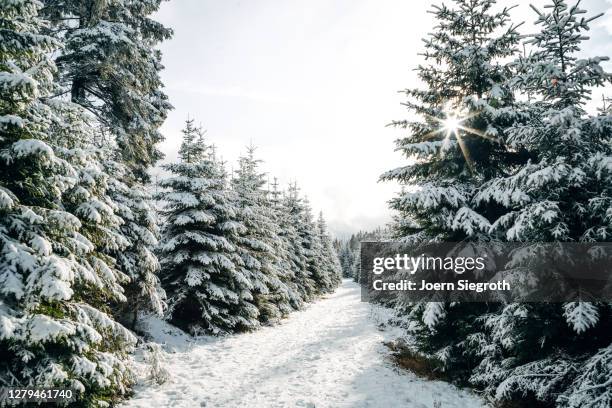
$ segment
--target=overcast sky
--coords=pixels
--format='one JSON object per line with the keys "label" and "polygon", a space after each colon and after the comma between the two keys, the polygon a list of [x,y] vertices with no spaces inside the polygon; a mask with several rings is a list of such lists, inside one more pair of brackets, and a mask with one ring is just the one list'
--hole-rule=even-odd
{"label": "overcast sky", "polygon": [[[398,90],[414,86],[422,39],[431,28],[430,1],[384,0],[176,0],[163,3],[157,19],[174,30],[174,38],[162,45],[164,69],[162,76],[174,108],[162,129],[167,139],[160,145],[169,160],[175,160],[181,138],[180,130],[188,115],[201,123],[230,167],[251,141],[259,147],[258,156],[265,161],[263,169],[282,183],[295,180],[308,196],[315,211],[322,210],[333,233],[341,235],[386,224],[391,215],[386,203],[398,189],[396,185],[377,182],[380,173],[406,163],[394,149],[393,141],[402,135],[400,130],[384,127],[392,120],[407,117]],[[583,0],[581,4],[592,14],[608,10],[608,14],[593,24],[588,54],[612,55],[612,0]],[[535,19],[528,3],[542,4],[548,1],[500,1],[499,5],[520,4],[513,14],[518,21]]]}

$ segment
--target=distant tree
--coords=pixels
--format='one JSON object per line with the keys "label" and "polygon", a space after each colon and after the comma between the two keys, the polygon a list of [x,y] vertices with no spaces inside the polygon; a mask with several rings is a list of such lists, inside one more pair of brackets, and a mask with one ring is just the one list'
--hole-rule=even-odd
{"label": "distant tree", "polygon": [[285,210],[277,180],[275,177],[271,190],[268,192],[270,205],[271,204],[273,221],[277,226],[277,234],[274,243],[274,250],[277,255],[276,259],[277,263],[276,267],[279,272],[279,277],[286,289],[291,307],[295,310],[300,309],[303,303],[298,286],[296,275],[305,261],[294,250],[297,239],[297,231],[294,225],[290,223],[289,215]]}
{"label": "distant tree", "polygon": [[342,276],[342,270],[338,256],[334,248],[332,240],[328,233],[327,225],[321,211],[317,220],[317,227],[319,239],[321,243],[321,255],[322,261],[320,267],[328,278],[329,284],[324,288],[326,292],[331,292],[340,284]]}
{"label": "distant tree", "polygon": [[259,310],[260,319],[264,322],[275,321],[289,313],[293,309],[290,303],[294,302],[295,294],[287,284],[291,275],[291,271],[280,268],[282,261],[279,257],[283,254],[276,251],[280,247],[284,248],[278,237],[280,232],[275,213],[264,187],[266,183],[265,175],[258,170],[261,161],[255,158],[255,147],[251,145],[247,149],[247,153],[240,157],[238,168],[232,181],[232,187],[237,198],[238,218],[244,227],[237,239],[239,250],[243,263],[244,273],[253,285],[254,301]]}
{"label": "distant tree", "polygon": [[308,226],[305,222],[305,209],[303,201],[299,194],[299,190],[296,184],[292,182],[289,186],[284,196],[282,203],[283,212],[286,214],[286,226],[293,226],[284,228],[291,244],[292,260],[295,265],[295,283],[298,288],[301,298],[305,301],[312,301],[316,292],[316,284],[313,279],[311,274],[312,266],[312,256],[309,249],[309,238],[313,233],[312,225]]}

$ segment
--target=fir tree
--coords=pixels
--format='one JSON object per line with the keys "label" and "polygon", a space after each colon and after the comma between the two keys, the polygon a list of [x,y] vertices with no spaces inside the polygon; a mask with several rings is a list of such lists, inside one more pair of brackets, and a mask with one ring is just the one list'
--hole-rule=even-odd
{"label": "fir tree", "polygon": [[316,285],[312,277],[311,271],[312,267],[311,262],[312,258],[308,248],[307,238],[312,234],[312,227],[305,224],[304,212],[305,210],[303,201],[299,194],[299,190],[295,182],[289,185],[284,197],[282,205],[287,217],[288,224],[293,228],[286,228],[291,244],[291,251],[293,254],[293,260],[295,264],[295,282],[298,288],[301,298],[305,301],[313,301],[316,290]]}
{"label": "fir tree", "polygon": [[44,2],[43,14],[53,24],[49,32],[62,42],[63,47],[56,60],[59,70],[60,91],[55,95],[70,94],[70,99],[94,115],[99,123],[101,131],[111,136],[111,147],[117,153],[108,154],[105,169],[116,177],[109,184],[109,194],[116,203],[119,215],[123,220],[121,230],[130,246],[120,251],[111,251],[109,255],[118,260],[118,267],[131,279],[124,285],[126,293],[134,301],[129,309],[116,304],[116,314],[125,323],[133,327],[139,310],[148,310],[160,313],[163,307],[163,295],[156,274],[160,266],[152,251],[157,243],[157,223],[155,211],[150,205],[150,195],[146,188],[149,178],[147,171],[162,156],[155,144],[163,139],[159,129],[171,107],[163,91],[159,73],[162,68],[160,52],[154,46],[171,36],[171,31],[150,17],[159,7],[161,0],[150,1],[108,2],[96,0],[78,1],[74,0],[58,2],[50,0]]}
{"label": "fir tree", "polygon": [[604,97],[602,97],[602,106],[600,110],[601,114],[604,115],[608,115],[612,114],[612,98],[608,98]]}
{"label": "fir tree", "polygon": [[272,190],[268,192],[270,204],[272,209],[272,219],[277,228],[276,237],[273,248],[277,256],[277,262],[276,269],[280,279],[286,288],[285,290],[289,298],[289,303],[294,310],[301,309],[303,302],[296,281],[296,274],[300,264],[299,255],[293,252],[293,247],[292,243],[297,234],[294,226],[289,222],[289,218],[282,201],[277,179],[275,177],[272,186]]}
{"label": "fir tree", "polygon": [[350,268],[352,271],[353,282],[360,283],[361,254],[360,253],[360,241],[366,237],[361,233],[356,236],[352,235],[348,243],[348,246],[351,252],[351,261]]}
{"label": "fir tree", "polygon": [[173,175],[160,183],[165,190],[157,196],[164,204],[163,243],[160,248],[163,284],[168,294],[168,315],[171,322],[193,334],[207,333],[218,334],[250,329],[257,327],[258,310],[253,303],[254,286],[245,270],[244,265],[236,246],[239,234],[246,228],[237,220],[237,210],[232,192],[228,188],[227,176],[220,163],[211,155],[210,146],[205,144],[202,130],[194,126],[193,120],[188,120],[183,131],[184,138],[180,151],[180,162],[165,166]]}
{"label": "fir tree", "polygon": [[[492,222],[506,211],[502,205],[486,205],[474,200],[481,185],[494,177],[505,174],[508,168],[528,160],[523,149],[508,149],[504,142],[506,128],[519,118],[513,106],[514,98],[507,84],[511,72],[504,60],[516,53],[519,36],[515,25],[510,24],[510,8],[495,9],[495,0],[454,0],[454,8],[435,5],[432,12],[436,20],[435,31],[426,39],[424,56],[428,64],[417,67],[418,75],[426,88],[407,90],[408,101],[404,104],[422,119],[393,122],[397,126],[410,130],[409,135],[397,142],[398,149],[413,163],[383,174],[382,180],[395,180],[404,186],[412,185],[416,187],[406,188],[390,204],[399,214],[394,229],[398,238],[414,244],[432,242],[488,241],[492,238],[489,232]],[[475,363],[471,347],[459,341],[476,331],[477,318],[487,307],[481,304],[445,304],[430,298],[430,302],[405,306],[419,349],[436,360],[459,381],[466,381],[471,366]]]}
{"label": "fir tree", "polygon": [[[531,160],[517,168],[510,175],[489,181],[477,197],[478,201],[503,205],[509,210],[491,226],[509,241],[534,242],[586,242],[609,241],[612,232],[609,214],[612,202],[611,148],[612,118],[606,111],[596,116],[587,114],[583,108],[593,89],[610,82],[612,77],[600,66],[608,57],[579,59],[576,54],[588,37],[584,36],[590,22],[597,17],[585,18],[578,4],[569,7],[564,0],[554,0],[542,11],[534,7],[541,30],[529,39],[534,52],[516,62],[518,72],[513,82],[518,91],[531,94],[536,99],[524,104],[521,109],[528,120],[508,129],[506,142],[510,147],[527,149]],[[484,358],[473,378],[475,382],[486,385],[499,398],[518,398],[527,393],[540,401],[559,405],[603,407],[609,404],[612,397],[604,384],[612,371],[602,362],[610,358],[604,348],[596,354],[598,363],[584,357],[611,343],[612,324],[610,305],[585,302],[578,296],[575,301],[564,304],[509,304],[501,311],[488,316],[486,323],[491,341],[484,344],[483,353]],[[560,277],[533,276],[533,279],[545,279],[549,282],[557,282]],[[540,260],[530,258],[531,267]],[[594,370],[578,376],[580,370]]]}
{"label": "fir tree", "polygon": [[330,278],[325,270],[324,264],[325,260],[323,254],[323,248],[308,199],[304,198],[302,202],[302,207],[300,227],[301,240],[306,256],[306,266],[308,273],[314,284],[314,294],[318,294],[326,292],[332,285]]}
{"label": "fir tree", "polygon": [[352,278],[354,274],[352,269],[354,261],[353,260],[353,256],[352,252],[349,247],[348,242],[347,244],[342,245],[339,251],[339,257],[342,270],[342,276],[345,278]]}
{"label": "fir tree", "polygon": [[41,4],[35,1],[0,1],[0,317],[0,378],[4,384],[14,386],[71,387],[77,391],[79,403],[87,406],[112,401],[127,392],[132,381],[132,372],[123,359],[135,340],[129,332],[109,317],[106,304],[110,301],[125,301],[120,283],[125,278],[100,251],[103,239],[111,241],[118,222],[105,194],[105,177],[94,164],[93,153],[86,151],[74,131],[80,128],[80,136],[88,136],[81,120],[79,109],[69,104],[48,104],[44,103],[55,90],[52,81],[55,67],[48,57],[59,45],[51,38],[41,34],[45,22],[37,16]]}
{"label": "fir tree", "polygon": [[409,100],[405,105],[424,119],[416,121],[396,121],[393,125],[410,130],[410,135],[397,141],[398,148],[408,158],[414,159],[414,163],[385,173],[381,179],[399,181],[402,185],[415,184],[421,188],[405,191],[391,202],[391,207],[400,213],[404,222],[397,235],[423,240],[459,241],[467,237],[479,239],[481,235],[487,236],[491,218],[496,219],[494,209],[478,208],[472,199],[482,181],[504,172],[503,166],[519,158],[503,146],[503,132],[515,113],[510,106],[514,98],[505,84],[511,72],[500,60],[514,54],[519,36],[515,26],[509,26],[509,8],[493,12],[494,0],[456,0],[456,9],[435,5],[433,13],[437,21],[436,31],[425,41],[425,58],[432,64],[418,67],[418,75],[428,88],[405,90]]}
{"label": "fir tree", "polygon": [[288,277],[288,272],[279,268],[281,261],[278,254],[275,250],[278,246],[278,226],[274,221],[274,213],[266,192],[263,188],[266,182],[264,174],[259,172],[258,168],[261,161],[255,158],[255,147],[251,145],[247,149],[247,154],[239,158],[239,166],[232,181],[232,186],[236,194],[239,219],[245,228],[238,238],[240,253],[244,263],[244,273],[248,275],[254,287],[255,302],[260,312],[260,319],[265,322],[275,321],[292,310],[290,299],[295,296],[287,285]]}
{"label": "fir tree", "polygon": [[152,312],[160,316],[165,309],[165,293],[161,286],[158,276],[160,265],[154,251],[158,244],[159,230],[159,223],[157,211],[153,204],[151,192],[141,184],[130,181],[129,167],[122,162],[112,147],[106,146],[103,150],[104,154],[103,161],[104,171],[110,176],[108,182],[108,193],[115,205],[117,215],[123,220],[119,232],[129,244],[123,251],[116,248],[108,248],[107,254],[116,260],[118,268],[130,278],[123,285],[126,296],[130,299],[129,303],[113,304],[114,313],[122,323],[133,329],[140,312]]}
{"label": "fir tree", "polygon": [[321,244],[321,257],[322,261],[319,267],[327,277],[328,285],[324,289],[325,291],[330,292],[332,291],[340,284],[342,275],[342,269],[336,251],[333,246],[333,242],[327,231],[327,225],[321,211],[317,220],[317,224],[318,239]]}
{"label": "fir tree", "polygon": [[147,168],[155,164],[162,156],[155,145],[164,138],[158,130],[171,106],[162,90],[163,85],[158,73],[162,68],[160,51],[154,48],[158,43],[171,37],[172,31],[150,17],[159,9],[161,0],[138,0],[127,2],[111,2],[96,0],[71,0],[59,2],[51,0],[44,0],[43,14],[53,25],[52,33],[61,40],[64,46],[62,52],[56,59],[64,92],[69,93],[73,102],[81,105],[94,114],[103,126],[115,137],[123,161],[137,180],[148,180]]}

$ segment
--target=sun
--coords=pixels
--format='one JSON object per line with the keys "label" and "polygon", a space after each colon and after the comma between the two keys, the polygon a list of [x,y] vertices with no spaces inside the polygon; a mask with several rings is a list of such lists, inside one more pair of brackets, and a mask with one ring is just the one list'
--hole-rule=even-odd
{"label": "sun", "polygon": [[467,145],[464,137],[471,134],[486,139],[496,141],[485,133],[479,130],[467,126],[466,122],[480,112],[473,112],[470,114],[465,114],[458,110],[454,109],[446,109],[444,113],[446,117],[442,118],[427,115],[427,117],[434,121],[439,123],[439,126],[424,136],[426,139],[439,137],[442,133],[443,146],[448,147],[451,140],[455,140],[461,151],[470,170],[473,171],[473,162]]}
{"label": "sun", "polygon": [[455,115],[451,115],[446,118],[442,121],[443,128],[447,133],[456,134],[461,127],[462,119]]}

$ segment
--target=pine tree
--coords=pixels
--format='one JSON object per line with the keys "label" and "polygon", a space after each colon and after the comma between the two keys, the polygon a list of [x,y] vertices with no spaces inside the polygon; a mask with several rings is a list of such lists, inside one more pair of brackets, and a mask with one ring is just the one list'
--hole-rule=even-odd
{"label": "pine tree", "polygon": [[352,272],[353,282],[360,283],[361,254],[360,251],[360,241],[365,237],[360,233],[356,235],[352,235],[348,243],[349,250],[351,251],[351,263],[349,267]]}
{"label": "pine tree", "polygon": [[235,195],[229,189],[226,173],[205,143],[201,129],[194,126],[193,120],[188,120],[183,131],[184,138],[180,151],[180,162],[164,166],[173,175],[159,183],[165,190],[157,196],[164,204],[163,243],[160,248],[163,284],[168,296],[168,315],[171,322],[193,334],[207,333],[219,334],[252,329],[258,326],[257,318],[259,313],[253,301],[254,286],[236,245],[245,228],[239,221]]}
{"label": "pine tree", "polygon": [[318,239],[321,244],[321,257],[322,261],[319,267],[321,269],[328,279],[329,284],[323,290],[327,292],[331,292],[340,284],[342,275],[342,269],[336,251],[333,246],[333,242],[327,231],[327,226],[322,212],[320,212],[317,221],[317,225]]}
{"label": "pine tree", "polygon": [[293,255],[292,260],[295,266],[295,283],[298,288],[302,300],[307,301],[313,300],[316,292],[316,285],[312,277],[311,271],[312,267],[311,261],[312,259],[308,249],[308,236],[312,235],[312,226],[309,227],[305,222],[303,201],[299,194],[299,190],[296,183],[291,183],[288,187],[283,199],[282,204],[283,211],[286,215],[286,223],[283,229],[287,235],[291,246],[290,251]]}
{"label": "pine tree", "polygon": [[275,250],[278,246],[279,227],[274,221],[274,213],[266,192],[263,188],[266,183],[265,175],[258,170],[261,161],[255,158],[255,147],[251,145],[247,149],[247,154],[239,158],[239,166],[232,181],[232,186],[238,199],[237,203],[239,219],[245,228],[238,238],[238,243],[245,267],[244,273],[248,275],[254,287],[255,302],[260,312],[260,319],[264,322],[272,322],[289,313],[292,309],[290,301],[295,296],[287,285],[288,279],[287,271],[279,269],[281,262],[279,255]]}
{"label": "pine tree", "polygon": [[118,268],[130,278],[123,285],[126,296],[130,299],[129,303],[113,304],[114,313],[121,322],[128,327],[135,328],[139,313],[144,312],[151,312],[161,316],[164,312],[166,295],[160,284],[158,274],[161,266],[153,250],[158,246],[159,230],[159,221],[152,194],[149,189],[141,184],[130,181],[129,167],[123,163],[116,153],[114,148],[106,146],[103,150],[104,154],[102,163],[105,171],[110,177],[108,182],[109,194],[116,207],[116,213],[123,220],[119,232],[129,244],[123,251],[116,248],[109,248],[106,253],[117,261]]}
{"label": "pine tree", "polygon": [[282,204],[281,196],[281,192],[278,188],[278,183],[275,177],[272,186],[272,190],[268,191],[268,198],[271,209],[270,215],[275,226],[275,238],[273,241],[273,250],[276,255],[276,264],[275,268],[283,287],[283,292],[287,294],[288,300],[290,305],[293,310],[298,310],[302,307],[303,303],[296,281],[296,271],[298,270],[299,260],[298,254],[294,253],[292,249],[292,239],[297,233],[293,225],[289,223],[288,216]]}
{"label": "pine tree", "polygon": [[152,250],[157,243],[158,231],[155,211],[150,205],[150,195],[146,188],[149,178],[147,171],[162,156],[155,144],[163,139],[159,129],[171,107],[163,91],[159,73],[162,68],[160,52],[154,46],[171,36],[171,31],[150,17],[159,7],[161,0],[148,1],[110,2],[95,0],[72,0],[59,2],[46,0],[42,11],[52,25],[49,33],[62,42],[63,47],[55,61],[58,66],[61,89],[55,96],[70,94],[71,100],[93,114],[99,123],[101,131],[111,136],[112,148],[116,153],[109,153],[105,164],[107,172],[116,176],[109,184],[109,193],[118,208],[118,214],[124,220],[121,230],[129,243],[128,247],[120,251],[112,251],[108,255],[118,260],[118,267],[131,279],[123,286],[132,301],[131,308],[127,309],[120,304],[116,306],[116,314],[127,325],[133,326],[140,310],[148,310],[159,313],[163,310],[163,296],[157,276],[159,265]]}
{"label": "pine tree", "polygon": [[302,202],[302,207],[300,228],[300,232],[302,243],[306,256],[306,268],[311,279],[314,285],[314,294],[320,294],[325,292],[333,286],[330,277],[326,272],[324,265],[325,261],[323,254],[323,246],[316,226],[308,199],[304,198]]}
{"label": "pine tree", "polygon": [[[454,8],[435,6],[432,12],[436,20],[434,32],[426,39],[424,56],[428,64],[419,66],[417,72],[426,88],[404,91],[409,99],[405,105],[422,119],[393,122],[395,126],[410,130],[409,135],[397,142],[398,149],[413,163],[383,174],[382,180],[396,180],[404,187],[402,193],[391,201],[391,207],[398,212],[398,221],[394,227],[398,238],[413,244],[433,242],[487,241],[493,238],[489,233],[491,225],[505,210],[502,205],[484,205],[474,199],[482,184],[528,159],[522,149],[508,149],[504,143],[506,127],[519,119],[514,108],[514,97],[507,84],[511,72],[504,60],[516,53],[519,36],[515,25],[510,24],[510,8],[495,9],[495,0],[454,0]],[[471,366],[475,363],[472,348],[462,341],[477,330],[477,318],[487,307],[482,304],[443,304],[432,297],[431,302],[405,305],[419,350],[439,362],[459,382],[466,380]]]}
{"label": "pine tree", "polygon": [[55,90],[52,82],[55,66],[47,57],[59,46],[55,40],[42,34],[45,22],[38,17],[40,5],[36,0],[0,1],[0,354],[0,378],[3,384],[14,386],[71,387],[78,391],[78,400],[85,405],[109,402],[126,393],[133,380],[131,370],[123,359],[135,340],[129,332],[110,318],[106,306],[109,301],[125,301],[120,283],[125,278],[100,251],[106,239],[111,244],[118,221],[106,196],[104,175],[96,166],[94,155],[78,137],[88,137],[81,118],[82,112],[74,105],[45,103]]}
{"label": "pine tree", "polygon": [[[554,0],[542,11],[534,7],[541,30],[527,41],[534,49],[531,54],[517,61],[518,72],[513,82],[517,90],[538,98],[522,105],[522,116],[529,119],[508,129],[506,143],[512,148],[526,149],[531,160],[506,176],[490,180],[479,194],[478,201],[504,205],[509,210],[491,226],[508,240],[530,243],[541,242],[585,242],[608,241],[611,235],[610,212],[612,201],[611,179],[612,147],[612,117],[606,112],[596,115],[588,115],[583,108],[593,89],[610,82],[612,78],[600,65],[607,57],[579,59],[576,54],[587,39],[583,33],[589,29],[588,24],[595,19],[582,17],[585,12],[576,5],[570,7],[564,0]],[[490,338],[483,350],[484,359],[474,376],[474,381],[485,386],[499,398],[520,398],[528,393],[538,400],[563,406],[609,406],[612,396],[605,385],[612,372],[605,362],[611,355],[603,349],[612,342],[612,314],[608,303],[588,303],[577,297],[575,301],[564,304],[509,304],[501,312],[491,314],[486,321]],[[533,278],[556,282],[560,277],[535,276]],[[596,353],[598,363],[584,357]],[[530,259],[531,268],[539,259]]]}
{"label": "pine tree", "polygon": [[51,0],[44,0],[43,14],[52,24],[52,33],[63,42],[63,50],[56,60],[59,70],[63,92],[69,93],[72,101],[82,106],[94,114],[105,129],[115,137],[123,161],[136,180],[148,180],[147,168],[155,164],[163,156],[155,145],[164,138],[158,130],[171,106],[162,90],[163,85],[158,73],[162,68],[160,51],[154,48],[158,43],[171,37],[172,31],[150,17],[160,8],[161,0],[137,0],[126,2],[91,0],[70,0],[59,2]]}
{"label": "pine tree", "polygon": [[345,278],[353,278],[353,272],[352,268],[353,264],[353,255],[347,242],[341,246],[339,253],[339,257],[342,270],[342,276]]}
{"label": "pine tree", "polygon": [[482,181],[504,172],[504,166],[513,160],[520,160],[519,154],[509,152],[502,143],[504,129],[515,114],[511,107],[513,97],[506,85],[510,69],[499,61],[514,54],[519,36],[515,26],[509,26],[509,8],[493,13],[494,0],[456,0],[456,9],[436,5],[433,12],[437,21],[436,31],[425,41],[425,58],[432,64],[418,67],[418,76],[427,86],[426,90],[416,89],[404,91],[410,99],[404,105],[424,119],[419,121],[395,121],[393,125],[410,130],[410,135],[397,141],[398,148],[408,158],[414,159],[414,163],[388,172],[382,176],[382,180],[395,180],[404,185],[416,184],[421,188],[407,190],[391,202],[391,207],[399,212],[404,220],[408,220],[398,232],[400,236],[423,240],[459,241],[467,237],[486,239],[490,225],[488,217],[495,219],[495,209],[478,209],[472,198]]}

